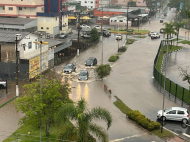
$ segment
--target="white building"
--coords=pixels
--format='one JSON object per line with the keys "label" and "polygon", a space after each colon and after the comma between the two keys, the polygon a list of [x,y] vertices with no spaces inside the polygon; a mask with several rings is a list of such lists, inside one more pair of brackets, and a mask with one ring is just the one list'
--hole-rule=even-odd
{"label": "white building", "polygon": [[100,2],[99,1],[93,0],[75,0],[80,3],[81,3],[81,6],[85,6],[90,9],[94,9],[95,7],[96,2]]}
{"label": "white building", "polygon": [[[110,17],[110,19],[109,24],[112,25],[126,26],[127,22],[127,17],[122,15],[118,15]],[[132,24],[131,23],[129,20],[128,23],[128,24]],[[129,25],[129,26],[130,26],[131,25]]]}

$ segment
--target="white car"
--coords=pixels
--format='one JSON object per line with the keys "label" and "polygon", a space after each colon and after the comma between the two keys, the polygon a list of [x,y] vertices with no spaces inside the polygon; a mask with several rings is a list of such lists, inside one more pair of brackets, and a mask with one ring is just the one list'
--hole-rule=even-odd
{"label": "white car", "polygon": [[1,80],[0,83],[0,89],[3,88],[1,89],[6,88],[6,81]]}
{"label": "white car", "polygon": [[157,113],[157,118],[163,120],[163,121],[167,120],[182,121],[183,123],[187,123],[189,119],[189,113],[187,109],[186,108],[178,107],[170,107],[172,108],[165,109],[162,117],[162,110],[159,110]]}
{"label": "white car", "polygon": [[122,40],[122,35],[121,34],[117,34],[116,36],[116,40]]}
{"label": "white car", "polygon": [[156,32],[153,31],[149,31],[148,34],[148,36],[150,36],[154,33]]}
{"label": "white car", "polygon": [[100,25],[96,25],[93,27],[97,29],[97,30],[101,29],[101,26]]}
{"label": "white car", "polygon": [[87,33],[82,36],[85,38],[90,38],[91,36],[91,34],[89,33]]}
{"label": "white car", "polygon": [[83,24],[79,27],[84,28],[91,28],[91,27],[85,24]]}
{"label": "white car", "polygon": [[151,35],[151,39],[158,38],[160,38],[160,34],[158,33],[152,33]]}

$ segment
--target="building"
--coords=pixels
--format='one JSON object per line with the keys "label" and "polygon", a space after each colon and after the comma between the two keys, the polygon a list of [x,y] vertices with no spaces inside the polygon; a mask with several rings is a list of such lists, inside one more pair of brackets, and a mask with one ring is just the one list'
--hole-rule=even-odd
{"label": "building", "polygon": [[38,18],[37,29],[39,31],[44,31],[51,34],[56,35],[60,34],[60,33],[64,32],[68,33],[68,14],[72,13],[68,11],[63,11],[62,6],[62,0],[44,0],[44,8],[45,8],[43,13],[38,12],[37,14]]}
{"label": "building", "polygon": [[7,30],[17,30],[24,31],[33,32],[37,30],[37,19],[21,18],[6,18],[2,17],[4,18],[0,18],[0,29]]}
{"label": "building", "polygon": [[[122,26],[126,26],[127,24],[127,16],[121,15],[116,15],[111,17],[110,16],[109,23],[111,25]],[[130,25],[129,24],[129,26],[130,26]]]}
{"label": "building", "polygon": [[36,18],[36,13],[39,12],[43,12],[44,10],[44,1],[40,0],[1,0],[0,7],[0,16],[3,17],[13,17],[30,18]]}
{"label": "building", "polygon": [[97,4],[98,6],[99,0],[76,0],[74,1],[81,4],[81,6],[86,7],[89,9],[94,9],[96,6]]}
{"label": "building", "polygon": [[146,7],[147,6],[145,1],[143,0],[137,0],[136,5],[139,7]]}

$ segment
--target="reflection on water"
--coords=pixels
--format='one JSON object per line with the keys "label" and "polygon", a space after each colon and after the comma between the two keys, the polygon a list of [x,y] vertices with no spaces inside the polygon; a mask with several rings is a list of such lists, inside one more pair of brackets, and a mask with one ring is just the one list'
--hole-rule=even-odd
{"label": "reflection on water", "polygon": [[81,86],[79,82],[78,85],[76,89],[76,95],[78,95],[74,98],[76,98],[76,101],[80,99],[81,97]]}
{"label": "reflection on water", "polygon": [[89,88],[87,83],[85,84],[84,93],[84,97],[87,102],[89,99]]}

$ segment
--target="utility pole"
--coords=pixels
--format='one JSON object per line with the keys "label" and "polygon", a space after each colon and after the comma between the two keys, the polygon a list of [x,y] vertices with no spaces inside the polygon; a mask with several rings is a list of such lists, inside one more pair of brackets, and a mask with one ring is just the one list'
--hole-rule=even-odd
{"label": "utility pole", "polygon": [[20,37],[22,36],[20,34],[16,34],[16,37],[15,35],[16,41],[15,39],[16,43],[16,79],[15,77],[16,83],[16,96],[19,96],[19,92],[18,79],[18,59],[19,61],[18,56],[18,44],[17,46],[19,38]]}
{"label": "utility pole", "polygon": [[1,61],[1,42],[0,44],[0,63]]}
{"label": "utility pole", "polygon": [[[127,29],[126,30],[128,30],[128,12],[129,6],[129,2],[127,2]],[[127,32],[128,31],[126,31],[126,32]]]}
{"label": "utility pole", "polygon": [[103,64],[103,28],[102,30],[103,24],[103,5],[102,8],[102,14],[101,27],[101,36],[102,48],[102,66]]}
{"label": "utility pole", "polygon": [[77,18],[77,23],[78,35],[78,50],[80,48],[79,39],[81,27],[80,26],[80,13],[79,11]]}

